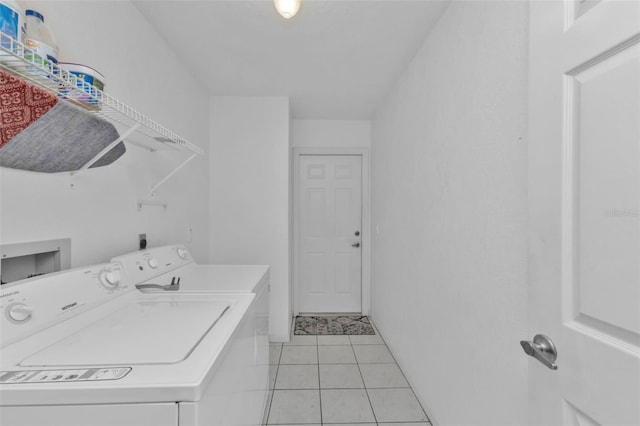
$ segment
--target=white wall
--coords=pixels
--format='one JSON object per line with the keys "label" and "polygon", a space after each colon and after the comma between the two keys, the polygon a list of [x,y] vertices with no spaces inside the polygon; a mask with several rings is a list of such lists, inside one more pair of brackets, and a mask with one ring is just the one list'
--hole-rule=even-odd
{"label": "white wall", "polygon": [[450,425],[477,424],[506,425],[526,424],[525,410],[527,360],[518,343],[526,333],[526,147],[524,137],[527,132],[527,2],[456,1],[451,4],[377,113],[373,126],[372,159],[373,248],[372,263],[372,316],[435,424]]}
{"label": "white wall", "polygon": [[[41,174],[5,169],[0,169],[1,189],[1,242],[8,243],[68,237],[72,239],[71,267],[108,260],[113,255],[138,249],[138,233],[148,233],[149,246],[188,241],[187,227],[193,228],[192,239],[188,246],[199,261],[208,259],[207,155],[200,156],[158,190],[156,199],[169,203],[167,210],[156,207],[137,209],[137,200],[149,198],[149,188],[169,171],[164,163],[181,160],[167,152],[151,153],[128,143],[126,155],[110,166],[91,170],[75,177],[64,174]],[[129,1],[86,1],[24,1],[23,6],[30,6],[42,12],[60,44],[60,59],[90,65],[105,75],[107,92],[206,150],[208,141],[208,97],[190,79],[190,75],[177,58]]]}
{"label": "white wall", "polygon": [[271,266],[270,325],[270,337],[272,341],[288,341],[290,326],[289,265],[289,214],[290,210],[289,177],[290,172],[289,159],[290,146],[289,137],[289,100],[285,97],[212,97],[210,104],[211,145],[210,155],[210,262],[215,263],[246,264],[267,264]]}
{"label": "white wall", "polygon": [[371,121],[367,120],[292,120],[292,143],[293,147],[332,148],[338,147],[343,148],[369,148],[371,145]]}

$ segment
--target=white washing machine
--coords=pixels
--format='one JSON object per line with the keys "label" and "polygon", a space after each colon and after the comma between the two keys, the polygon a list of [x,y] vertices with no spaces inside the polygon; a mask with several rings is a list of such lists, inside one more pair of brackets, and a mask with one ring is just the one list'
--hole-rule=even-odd
{"label": "white washing machine", "polygon": [[5,425],[221,425],[258,425],[262,416],[261,391],[268,384],[256,362],[256,349],[262,344],[252,303],[257,296],[252,293],[216,293],[182,292],[142,293],[135,288],[122,263],[112,262],[15,282],[0,289],[0,424]]}

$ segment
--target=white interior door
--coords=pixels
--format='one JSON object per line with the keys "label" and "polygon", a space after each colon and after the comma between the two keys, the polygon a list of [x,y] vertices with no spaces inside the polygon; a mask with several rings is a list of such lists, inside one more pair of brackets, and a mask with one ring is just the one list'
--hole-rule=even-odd
{"label": "white interior door", "polygon": [[361,257],[362,175],[362,157],[357,155],[301,155],[299,159],[298,178],[299,228],[299,312],[361,312]]}
{"label": "white interior door", "polygon": [[530,1],[530,117],[529,164],[530,258],[529,341],[537,332],[550,336],[558,349],[557,370],[551,370],[531,357],[529,366],[530,422],[537,425],[640,425],[640,58],[640,2],[635,0]]}

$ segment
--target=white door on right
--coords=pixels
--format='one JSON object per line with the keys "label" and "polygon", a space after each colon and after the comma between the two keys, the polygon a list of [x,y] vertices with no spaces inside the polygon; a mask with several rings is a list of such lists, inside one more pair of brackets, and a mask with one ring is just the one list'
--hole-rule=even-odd
{"label": "white door on right", "polygon": [[534,358],[529,361],[530,425],[640,425],[640,0],[536,0],[530,2],[529,217],[529,341],[535,333],[545,334],[553,340],[557,349],[557,370],[550,369]]}
{"label": "white door on right", "polygon": [[298,197],[300,219],[299,290],[299,311],[304,313],[319,312],[361,312],[361,273],[362,157],[358,155],[301,155],[299,160]]}

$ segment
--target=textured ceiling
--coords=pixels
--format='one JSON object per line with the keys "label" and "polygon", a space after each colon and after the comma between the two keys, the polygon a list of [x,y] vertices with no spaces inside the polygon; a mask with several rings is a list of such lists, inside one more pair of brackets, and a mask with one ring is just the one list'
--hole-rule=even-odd
{"label": "textured ceiling", "polygon": [[270,0],[199,0],[138,0],[133,3],[164,38],[211,95],[252,96],[290,96],[293,117],[312,119],[368,119],[415,54],[429,31],[446,8],[448,1],[428,0],[351,0],[304,0],[299,14],[289,21],[279,17]]}

